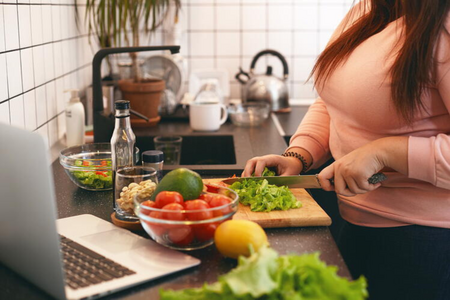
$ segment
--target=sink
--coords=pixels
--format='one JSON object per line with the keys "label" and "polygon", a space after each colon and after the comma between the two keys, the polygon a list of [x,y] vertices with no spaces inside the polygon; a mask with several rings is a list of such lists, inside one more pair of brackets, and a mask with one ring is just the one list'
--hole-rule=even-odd
{"label": "sink", "polygon": [[[236,165],[236,157],[233,135],[194,135],[192,136],[183,136],[181,151],[180,165],[184,166],[215,165]],[[147,150],[154,150],[153,136],[138,136],[136,140],[136,146],[140,149],[141,153]]]}

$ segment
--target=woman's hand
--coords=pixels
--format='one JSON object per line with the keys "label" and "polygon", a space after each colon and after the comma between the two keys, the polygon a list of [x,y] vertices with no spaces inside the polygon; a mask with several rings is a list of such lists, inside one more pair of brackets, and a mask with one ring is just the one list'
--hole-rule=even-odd
{"label": "woman's hand", "polygon": [[[403,174],[407,174],[407,149],[408,137],[387,137],[372,142],[349,153],[321,171],[318,177],[322,187],[325,191],[330,191],[334,190],[338,194],[345,196],[354,196],[357,194],[361,194],[372,191],[381,186],[381,183],[371,184],[367,181],[371,176],[387,166]],[[329,181],[334,178],[334,187]]]}
{"label": "woman's hand", "polygon": [[276,167],[278,175],[298,175],[301,171],[304,165],[297,158],[291,157],[285,157],[278,155],[274,155],[273,154],[253,158],[247,161],[245,168],[241,176],[244,177],[250,177],[254,173],[255,176],[261,176],[262,172],[263,172],[265,167]]}

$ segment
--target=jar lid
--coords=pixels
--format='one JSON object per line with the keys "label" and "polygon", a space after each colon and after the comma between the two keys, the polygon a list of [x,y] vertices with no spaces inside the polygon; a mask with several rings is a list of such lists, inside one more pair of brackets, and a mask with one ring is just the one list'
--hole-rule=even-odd
{"label": "jar lid", "polygon": [[151,163],[155,163],[162,162],[164,159],[164,155],[162,151],[158,150],[147,150],[149,151],[144,151],[142,154],[142,161],[144,162]]}

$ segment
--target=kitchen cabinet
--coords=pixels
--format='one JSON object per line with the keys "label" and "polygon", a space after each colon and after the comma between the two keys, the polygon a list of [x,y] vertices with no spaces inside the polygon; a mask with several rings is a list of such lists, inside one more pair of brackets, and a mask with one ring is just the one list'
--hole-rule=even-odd
{"label": "kitchen cabinet", "polygon": [[[199,266],[152,281],[111,295],[102,299],[158,299],[158,289],[163,288],[179,289],[189,287],[200,287],[205,282],[211,283],[216,281],[219,275],[226,273],[236,266],[236,260],[223,258],[213,245],[203,249],[189,252],[187,253],[202,260]],[[222,165],[220,171],[213,171],[214,168],[197,166],[204,173],[203,177],[226,177],[228,173],[243,167],[247,159],[255,155],[261,155],[269,153],[282,153],[286,146],[270,117],[261,127],[251,128],[239,128],[227,123],[217,132],[212,135],[231,135],[235,140],[236,163],[232,165]],[[321,259],[328,263],[339,267],[339,275],[351,278],[348,270],[327,227],[308,227],[304,228],[282,228],[266,230],[271,246],[281,254],[294,253],[298,254],[319,251],[321,255]],[[91,192],[76,187],[68,178],[57,160],[52,165],[55,183],[58,212],[59,218],[88,213],[109,221],[113,206],[112,191],[102,192]],[[50,299],[50,297],[4,266],[0,264],[0,299]],[[165,124],[161,122],[157,127],[147,130],[148,136],[163,134],[196,135],[194,136],[211,135],[211,133],[193,133],[185,122],[172,122]],[[147,236],[144,231],[137,234]]]}

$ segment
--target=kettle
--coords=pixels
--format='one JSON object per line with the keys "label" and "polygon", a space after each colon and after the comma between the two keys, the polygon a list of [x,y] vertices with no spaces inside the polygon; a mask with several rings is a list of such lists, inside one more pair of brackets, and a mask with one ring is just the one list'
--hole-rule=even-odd
{"label": "kettle", "polygon": [[[288,77],[288,65],[283,55],[274,50],[267,49],[256,54],[251,63],[249,74],[245,72],[240,67],[240,72],[236,74],[235,78],[242,84],[244,85],[243,90],[243,102],[268,102],[271,106],[271,110],[275,112],[287,112],[291,111],[289,103],[289,95],[287,86],[285,81]],[[278,57],[281,61],[283,66],[283,78],[281,79],[272,74],[272,67],[268,66],[265,74],[257,75],[253,74],[256,63],[259,58],[268,54]]]}

